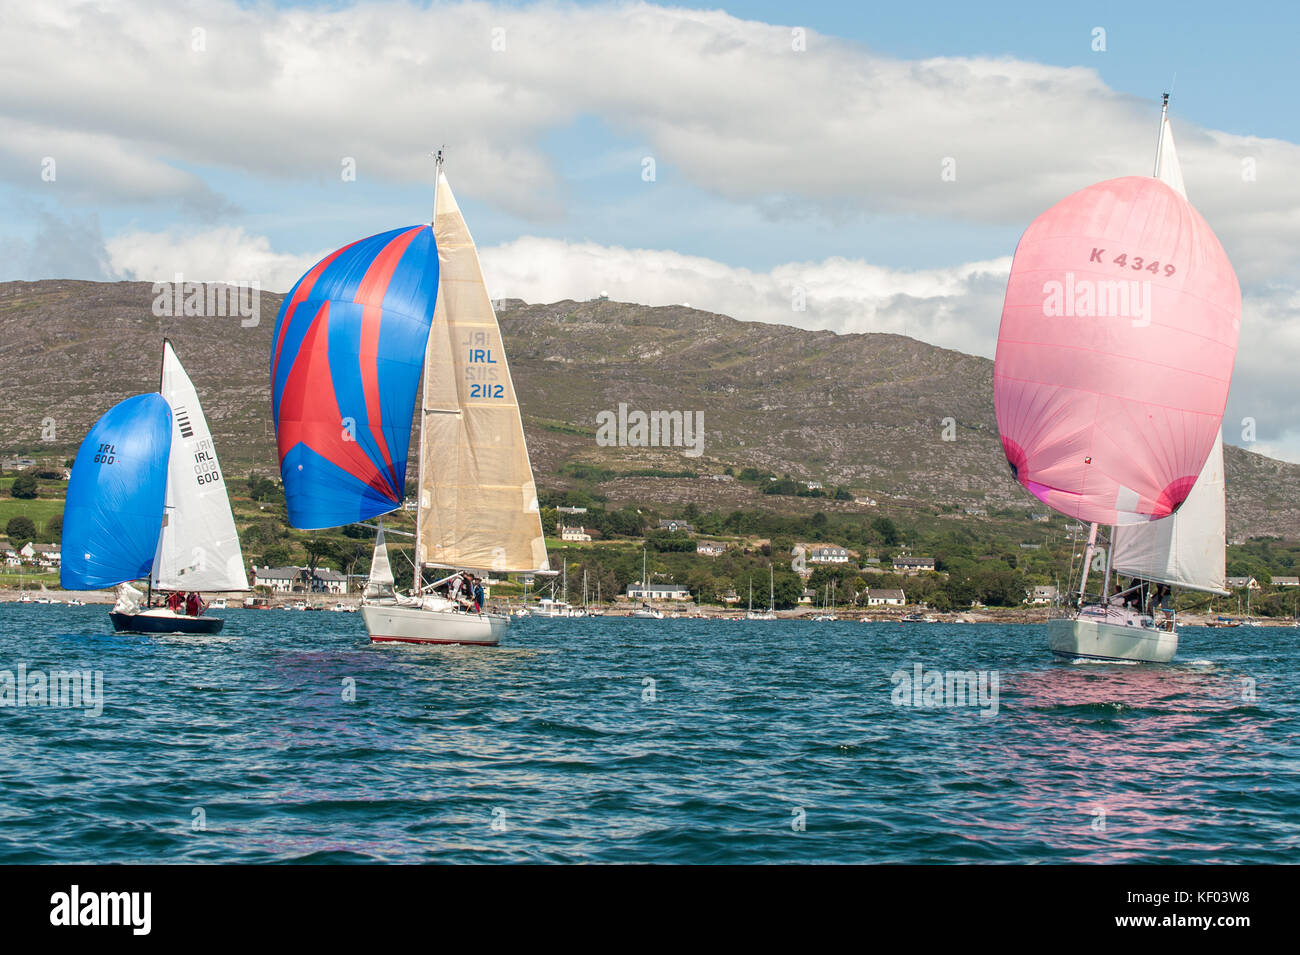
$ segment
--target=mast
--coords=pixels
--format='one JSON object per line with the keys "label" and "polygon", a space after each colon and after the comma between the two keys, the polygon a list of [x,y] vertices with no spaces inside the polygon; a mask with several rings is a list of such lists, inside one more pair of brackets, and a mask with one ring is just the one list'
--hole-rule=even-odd
{"label": "mast", "polygon": [[1168,104],[1170,95],[1169,92],[1164,92],[1162,98],[1162,111],[1156,149],[1153,177],[1159,177],[1160,161],[1163,141],[1163,137],[1168,108]]}
{"label": "mast", "polygon": [[774,613],[774,571],[773,566],[770,562],[769,567],[770,587],[769,612]]}
{"label": "mast", "polygon": [[1098,532],[1098,526],[1095,522],[1090,524],[1090,533],[1084,559],[1079,592],[1079,604],[1082,605],[1086,596],[1086,584],[1090,567],[1095,551]]}
{"label": "mast", "polygon": [[[1152,177],[1159,178],[1164,135],[1170,94],[1166,91],[1162,95],[1162,107]],[[1108,587],[1111,568],[1111,560],[1113,556],[1115,532],[1112,528],[1111,537],[1111,545],[1108,549],[1105,577],[1102,599],[1104,605],[1106,597],[1105,587]],[[1156,619],[1156,608],[1150,598],[1150,581],[1146,583],[1147,595],[1153,621]]]}
{"label": "mast", "polygon": [[1103,606],[1107,604],[1108,600],[1113,557],[1114,551],[1114,528],[1112,527],[1109,542],[1103,582],[1103,586],[1101,594],[1101,602]]}
{"label": "mast", "polygon": [[[416,533],[413,589],[416,596],[422,594],[422,570],[424,563],[424,557],[422,544],[423,504],[423,483],[426,401],[426,389],[425,376],[422,369],[421,381],[420,422],[417,466]],[[434,242],[436,251],[436,226],[438,194],[444,160],[442,150],[438,149],[435,155],[435,183],[433,205],[430,226],[434,233]]]}
{"label": "mast", "polygon": [[[160,352],[159,379],[159,394],[163,393],[165,370],[165,357],[169,339],[164,337],[163,346]],[[146,594],[146,609],[150,608],[152,603],[152,578],[155,568],[151,566],[149,573],[146,578],[147,589]],[[163,522],[167,521],[166,509],[164,508]],[[159,531],[160,537],[162,532],[160,527]]]}

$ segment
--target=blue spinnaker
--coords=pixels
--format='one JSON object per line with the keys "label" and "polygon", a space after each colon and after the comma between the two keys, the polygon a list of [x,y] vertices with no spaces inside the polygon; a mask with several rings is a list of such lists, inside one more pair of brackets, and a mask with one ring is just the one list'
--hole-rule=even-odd
{"label": "blue spinnaker", "polygon": [[68,486],[62,533],[61,585],[67,590],[97,589],[148,576],[151,569],[163,517],[171,437],[172,411],[161,394],[152,393],[131,397],[113,407],[97,421],[80,446]]}

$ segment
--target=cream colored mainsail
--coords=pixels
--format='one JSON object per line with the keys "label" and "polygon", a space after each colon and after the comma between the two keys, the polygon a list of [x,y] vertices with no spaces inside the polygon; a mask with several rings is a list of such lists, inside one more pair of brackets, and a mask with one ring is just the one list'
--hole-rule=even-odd
{"label": "cream colored mainsail", "polygon": [[500,329],[490,301],[475,246],[444,174],[439,172],[434,229],[439,257],[439,289],[425,360],[418,512],[417,559],[420,565],[506,572],[530,572],[549,569],[535,486],[516,397],[502,343]]}

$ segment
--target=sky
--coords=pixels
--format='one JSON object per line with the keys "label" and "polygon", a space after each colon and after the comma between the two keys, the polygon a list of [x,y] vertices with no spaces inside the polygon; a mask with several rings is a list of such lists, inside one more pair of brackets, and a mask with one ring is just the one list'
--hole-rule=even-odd
{"label": "sky", "polygon": [[1275,5],[1197,4],[744,3],[709,9],[636,3],[272,3],[53,0],[0,6],[0,279],[252,281],[281,292],[325,253],[357,238],[429,218],[435,148],[445,148],[447,174],[480,248],[492,295],[538,302],[599,295],[652,305],[684,303],[745,319],[848,332],[892,331],[991,358],[1011,254],[1029,221],[1069,193],[1105,178],[1151,172],[1162,92],[1172,89],[1171,114],[1189,197],[1222,240],[1243,285],[1243,324],[1224,438],[1260,452],[1300,462],[1293,370],[1300,362],[1300,153],[1292,49],[1300,12]]}

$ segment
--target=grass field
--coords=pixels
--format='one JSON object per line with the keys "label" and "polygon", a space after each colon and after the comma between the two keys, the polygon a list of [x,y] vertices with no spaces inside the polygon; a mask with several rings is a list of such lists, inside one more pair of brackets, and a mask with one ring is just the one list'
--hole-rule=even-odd
{"label": "grass field", "polygon": [[57,571],[49,571],[39,574],[33,573],[31,568],[25,568],[25,572],[20,574],[15,568],[0,568],[0,590],[37,589],[43,583],[51,589],[59,586],[59,575]]}
{"label": "grass field", "polygon": [[39,495],[36,499],[28,500],[12,498],[9,492],[15,475],[9,474],[0,478],[0,534],[4,533],[4,528],[10,518],[20,515],[27,516],[36,524],[38,531],[42,530],[49,519],[63,512],[67,485],[66,481],[39,481]]}
{"label": "grass field", "polygon": [[20,515],[28,516],[36,525],[38,530],[42,529],[50,518],[63,512],[64,508],[63,500],[40,498],[33,500],[20,500],[4,496],[0,501],[0,534],[10,518]]}

